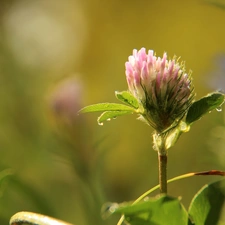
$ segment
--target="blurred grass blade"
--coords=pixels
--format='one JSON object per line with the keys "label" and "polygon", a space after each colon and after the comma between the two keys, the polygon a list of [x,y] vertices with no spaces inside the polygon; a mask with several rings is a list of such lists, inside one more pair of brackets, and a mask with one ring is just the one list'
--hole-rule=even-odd
{"label": "blurred grass blade", "polygon": [[220,220],[221,224],[225,224],[225,221],[221,221],[223,204],[224,206],[225,202],[225,180],[221,180],[216,182],[215,182],[208,185],[205,185],[195,196],[190,204],[189,213],[192,223],[189,223],[189,225],[193,224],[198,225],[210,225],[217,224]]}
{"label": "blurred grass blade", "polygon": [[83,113],[93,112],[110,111],[126,111],[135,112],[134,108],[131,107],[126,105],[114,103],[100,103],[98,104],[90,105],[83,108],[78,112],[78,114]]}
{"label": "blurred grass blade", "polygon": [[205,0],[205,2],[211,5],[221,9],[225,10],[225,1],[217,0],[212,1],[214,0]]}
{"label": "blurred grass blade", "polygon": [[128,91],[124,91],[120,92],[116,91],[115,94],[117,99],[121,101],[126,104],[130,105],[130,106],[135,108],[136,109],[140,108],[139,107],[139,104],[137,99],[129,92]]}
{"label": "blurred grass blade", "polygon": [[99,125],[103,125],[103,122],[106,121],[110,121],[111,119],[115,119],[119,116],[120,116],[133,113],[132,111],[107,111],[103,113],[99,116],[101,117],[98,117],[98,121],[97,119]]}
{"label": "blurred grass blade", "polygon": [[9,176],[14,174],[13,170],[11,169],[7,169],[0,171],[0,182],[5,178]]}
{"label": "blurred grass blade", "polygon": [[8,187],[8,183],[7,181],[7,185],[5,185],[3,184],[8,177],[13,175],[14,173],[12,169],[7,169],[0,171],[0,198],[2,197],[4,192],[5,192]]}
{"label": "blurred grass blade", "polygon": [[220,107],[224,103],[225,95],[221,93],[217,92],[214,92],[204,97],[199,100],[194,102],[189,109],[186,118],[186,122],[188,125],[198,120],[205,114],[211,111]]}
{"label": "blurred grass blade", "polygon": [[[24,180],[22,180],[15,176],[13,176],[10,180],[10,181],[9,185],[13,187],[12,191],[16,191],[24,200],[25,201],[29,202],[29,204],[33,205],[38,211],[42,211],[46,213],[46,214],[53,215],[55,214],[54,209],[51,204],[52,204],[49,200],[48,202],[48,197],[45,197],[41,191],[36,187],[30,183]],[[16,202],[14,203],[18,205]]]}

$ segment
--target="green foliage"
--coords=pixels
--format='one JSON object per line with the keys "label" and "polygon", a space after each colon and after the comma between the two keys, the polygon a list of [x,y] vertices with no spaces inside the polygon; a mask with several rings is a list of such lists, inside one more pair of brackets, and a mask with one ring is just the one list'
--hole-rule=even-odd
{"label": "green foliage", "polygon": [[193,225],[191,224],[200,225],[216,225],[222,222],[221,220],[222,210],[223,206],[225,202],[225,180],[222,180],[206,185],[196,194],[191,202],[190,206],[188,211],[185,209],[178,198],[162,195],[155,198],[151,198],[145,201],[138,202],[132,203],[112,204],[110,208],[109,206],[106,213],[113,214],[122,214],[125,221],[132,225]]}
{"label": "green foliage", "polygon": [[146,201],[142,202],[132,205],[127,205],[121,204],[112,214],[122,214],[125,216],[125,220],[132,225],[163,225],[167,224],[180,225],[187,225],[188,216],[187,212],[184,208],[182,204],[180,203],[179,199],[167,196],[159,196],[161,197],[152,198]]}
{"label": "green foliage", "polygon": [[123,110],[125,111],[107,111],[101,114],[98,118],[98,120],[97,120],[99,125],[103,125],[101,124],[105,121],[110,121],[111,119],[115,119],[119,116],[126,115],[126,114],[130,114],[133,112],[131,111],[127,111]]}
{"label": "green foliage", "polygon": [[81,109],[78,113],[98,112],[102,112],[103,110],[103,113],[99,116],[97,122],[98,120],[99,125],[102,125],[104,121],[109,121],[118,117],[123,115],[130,114],[137,111],[139,107],[139,105],[137,99],[128,92],[126,91],[122,91],[124,92],[116,92],[115,94],[118,100],[122,101],[124,103],[128,104],[128,105],[113,103],[102,103],[91,105],[88,106]]}
{"label": "green foliage", "polygon": [[129,106],[121,104],[113,103],[98,103],[100,104],[96,104],[85,107],[81,109],[78,113],[97,112],[105,111],[98,117],[98,121],[97,119],[99,125],[103,125],[104,120],[105,121],[109,121],[118,117],[123,115],[130,114],[136,111],[135,110],[135,109]]}
{"label": "green foliage", "polygon": [[197,101],[194,102],[190,107],[187,114],[186,118],[186,122],[187,124],[191,124],[196,121],[200,119],[203,115],[217,108],[221,107],[221,106],[224,102],[225,98],[224,94],[216,92],[209,94],[206,96]]}
{"label": "green foliage", "polygon": [[[97,119],[100,126],[104,121],[108,121],[122,115],[130,114],[135,112],[141,116],[143,109],[141,109],[138,101],[130,92],[126,91],[118,92],[116,90],[115,95],[117,99],[126,104],[126,105],[122,104],[112,103],[101,103],[87,106],[81,109],[78,113],[99,112],[104,112]],[[225,102],[225,95],[218,92],[214,92],[204,97],[197,101],[193,102],[189,109],[187,113],[185,122],[181,122],[176,125],[177,129],[174,130],[174,126],[173,129],[169,128],[171,134],[171,130],[176,131],[171,135],[170,133],[170,141],[169,148],[174,145],[181,133],[189,131],[190,125],[201,118],[205,114],[215,109],[220,109],[221,105]],[[182,129],[184,123],[188,129]],[[171,139],[174,135],[176,136],[174,140]],[[167,131],[163,132],[166,133]]]}
{"label": "green foliage", "polygon": [[135,108],[136,109],[140,108],[139,107],[139,104],[137,99],[129,92],[128,91],[124,91],[120,92],[116,91],[115,94],[117,99]]}
{"label": "green foliage", "polygon": [[129,111],[134,112],[135,110],[129,106],[123,105],[124,104],[110,103],[100,103],[98,104],[90,105],[85,107],[81,109],[78,113],[84,113],[93,112],[110,111]]}
{"label": "green foliage", "polygon": [[[221,215],[222,208],[225,202],[225,180],[221,180],[204,186],[195,196],[190,204],[189,213],[191,221],[196,225],[203,225],[201,224],[208,225],[215,225],[219,223]],[[189,225],[192,224],[192,223],[189,223]]]}

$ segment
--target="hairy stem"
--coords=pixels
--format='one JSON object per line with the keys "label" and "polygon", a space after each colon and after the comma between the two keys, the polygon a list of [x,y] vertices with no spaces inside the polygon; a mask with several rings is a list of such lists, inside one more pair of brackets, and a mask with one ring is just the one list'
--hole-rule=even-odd
{"label": "hairy stem", "polygon": [[160,193],[166,194],[167,192],[167,153],[165,152],[160,152],[159,150],[158,154],[159,170],[159,181],[160,189]]}

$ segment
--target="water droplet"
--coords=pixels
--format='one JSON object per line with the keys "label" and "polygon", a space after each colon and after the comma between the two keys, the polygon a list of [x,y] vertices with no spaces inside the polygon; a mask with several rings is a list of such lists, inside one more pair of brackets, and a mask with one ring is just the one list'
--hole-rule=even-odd
{"label": "water droplet", "polygon": [[185,122],[181,121],[180,124],[180,128],[179,126],[180,130],[180,131],[184,132],[188,132],[190,130],[190,126],[188,126]]}
{"label": "water droplet", "polygon": [[110,121],[111,119],[112,118],[108,118],[107,121]]}
{"label": "water droplet", "polygon": [[220,106],[215,109],[219,112],[221,112],[222,111],[222,107]]}
{"label": "water droplet", "polygon": [[104,219],[108,218],[111,214],[115,212],[115,211],[119,206],[120,205],[116,203],[112,203],[108,202],[109,203],[105,203],[102,207],[101,212],[103,219]]}
{"label": "water droplet", "polygon": [[99,123],[101,122],[97,123],[101,126],[105,125],[102,123],[104,122]]}

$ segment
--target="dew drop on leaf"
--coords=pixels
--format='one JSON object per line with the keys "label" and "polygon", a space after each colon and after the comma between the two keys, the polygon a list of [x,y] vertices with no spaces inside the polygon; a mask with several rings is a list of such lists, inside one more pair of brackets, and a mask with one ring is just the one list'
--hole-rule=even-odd
{"label": "dew drop on leaf", "polygon": [[106,203],[102,206],[101,212],[103,219],[105,219],[111,215],[111,214],[115,212],[115,211],[119,206],[119,204],[115,203],[108,203],[110,202]]}
{"label": "dew drop on leaf", "polygon": [[221,112],[222,111],[222,107],[220,106],[215,109],[219,112]]}
{"label": "dew drop on leaf", "polygon": [[101,126],[103,126],[104,125],[102,121],[101,123],[97,123]]}
{"label": "dew drop on leaf", "polygon": [[189,131],[190,130],[190,126],[189,126],[184,122],[182,121],[180,124],[180,131],[184,132],[184,133]]}
{"label": "dew drop on leaf", "polygon": [[108,118],[107,121],[111,121],[111,118]]}

